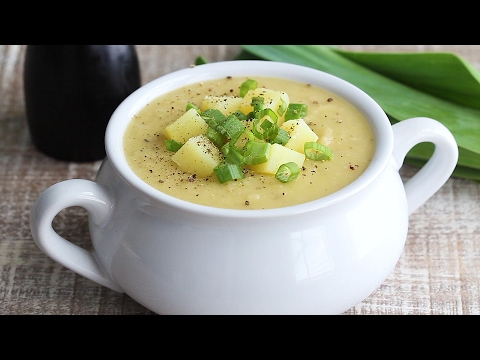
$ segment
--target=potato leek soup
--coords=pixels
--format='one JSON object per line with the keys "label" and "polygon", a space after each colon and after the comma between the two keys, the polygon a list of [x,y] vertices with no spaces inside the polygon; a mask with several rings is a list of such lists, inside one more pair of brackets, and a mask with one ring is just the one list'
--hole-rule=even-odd
{"label": "potato leek soup", "polygon": [[369,122],[353,105],[332,92],[307,84],[283,79],[262,77],[228,77],[221,79],[190,85],[160,96],[148,104],[133,117],[126,130],[123,141],[125,155],[130,167],[140,178],[151,186],[174,197],[198,204],[227,209],[270,209],[300,204],[321,198],[347,186],[362,174],[371,161],[375,148],[374,134]]}

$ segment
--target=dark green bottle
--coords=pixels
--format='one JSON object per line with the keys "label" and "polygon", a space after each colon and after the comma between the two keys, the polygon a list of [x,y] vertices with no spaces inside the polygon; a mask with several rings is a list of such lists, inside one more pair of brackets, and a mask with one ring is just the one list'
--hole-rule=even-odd
{"label": "dark green bottle", "polygon": [[113,112],[121,102],[141,85],[140,68],[135,46],[131,45],[27,45],[24,66],[24,91],[27,121],[32,141],[37,149],[47,155],[60,160],[82,162],[101,160],[105,157],[104,137],[107,124]]}

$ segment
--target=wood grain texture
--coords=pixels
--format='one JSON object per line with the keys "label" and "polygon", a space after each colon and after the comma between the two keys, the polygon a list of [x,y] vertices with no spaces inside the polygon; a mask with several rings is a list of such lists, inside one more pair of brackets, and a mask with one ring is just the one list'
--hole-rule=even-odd
{"label": "wood grain texture", "polygon": [[[39,250],[32,238],[29,226],[30,211],[36,199],[49,186],[60,181],[73,178],[94,179],[101,162],[71,163],[54,160],[37,151],[31,143],[25,116],[22,77],[26,45],[0,45],[0,314],[27,315],[41,314],[72,315],[110,314],[115,315],[155,315],[125,294],[120,294],[92,282],[56,263]],[[377,290],[362,302],[344,313],[346,315],[424,315],[480,315],[480,184],[452,177],[440,190],[410,217],[409,232],[404,251],[393,271]],[[231,60],[240,50],[239,45],[137,45],[142,74],[142,83],[146,83],[162,75],[191,65],[199,54],[209,61]],[[61,211],[54,220],[53,227],[62,236],[87,249],[91,248],[86,211],[78,206]],[[368,51],[452,51],[463,57],[480,70],[480,45],[338,45],[345,49]],[[415,173],[416,167],[404,166],[401,170],[402,178],[407,179]]]}

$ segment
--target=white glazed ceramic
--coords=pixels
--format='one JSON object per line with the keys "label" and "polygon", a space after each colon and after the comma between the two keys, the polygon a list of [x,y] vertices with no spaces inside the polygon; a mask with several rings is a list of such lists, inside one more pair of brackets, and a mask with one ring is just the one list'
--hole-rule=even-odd
{"label": "white glazed ceramic", "polygon": [[[44,253],[71,270],[115,291],[124,292],[148,309],[160,314],[340,314],[363,300],[378,288],[394,268],[402,252],[407,236],[409,215],[431,197],[448,179],[457,163],[458,149],[452,134],[438,121],[427,118],[412,118],[391,126],[386,114],[375,101],[358,88],[336,77],[310,68],[289,64],[261,61],[227,61],[187,68],[161,77],[145,85],[128,97],[111,116],[105,139],[107,156],[98,172],[96,180],[72,179],[55,184],[41,194],[31,211],[31,229],[35,242]],[[128,166],[122,148],[122,138],[127,125],[134,114],[153,98],[180,86],[230,75],[265,76],[281,77],[309,83],[328,89],[350,101],[371,121],[378,143],[372,163],[356,181],[336,193],[321,199],[300,205],[270,210],[228,210],[192,204],[161,193],[140,180]],[[93,251],[88,251],[59,236],[52,228],[52,220],[61,210],[73,206],[81,206],[88,210]],[[407,182],[403,184],[399,171],[407,152],[419,142],[433,142],[436,150],[429,162]]]}

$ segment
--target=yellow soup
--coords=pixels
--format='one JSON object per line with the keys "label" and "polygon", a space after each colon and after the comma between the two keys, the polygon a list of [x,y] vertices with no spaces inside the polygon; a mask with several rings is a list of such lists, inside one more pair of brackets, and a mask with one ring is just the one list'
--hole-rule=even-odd
{"label": "yellow soup", "polygon": [[307,104],[308,112],[304,119],[309,126],[318,136],[317,142],[327,146],[332,150],[333,156],[330,161],[315,161],[306,159],[300,174],[295,180],[285,183],[280,181],[273,175],[257,173],[248,169],[243,179],[220,183],[214,174],[202,178],[181,170],[172,159],[173,152],[166,150],[164,128],[185,113],[187,103],[193,103],[199,107],[206,96],[239,96],[240,86],[248,77],[229,77],[222,79],[195,84],[175,90],[152,101],[134,116],[127,128],[124,137],[124,149],[127,160],[133,171],[144,181],[151,186],[174,197],[198,204],[229,209],[270,209],[300,204],[323,197],[345,187],[361,175],[368,166],[374,154],[375,142],[372,128],[363,115],[352,105],[344,99],[333,93],[309,84],[274,78],[254,77],[259,87],[286,92],[291,103]]}

